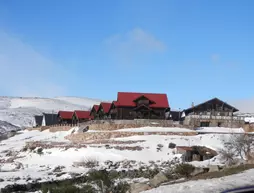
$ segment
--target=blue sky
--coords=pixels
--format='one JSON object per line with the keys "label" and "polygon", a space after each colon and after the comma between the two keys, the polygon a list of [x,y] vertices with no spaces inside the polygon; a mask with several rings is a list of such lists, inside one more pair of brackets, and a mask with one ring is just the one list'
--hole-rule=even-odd
{"label": "blue sky", "polygon": [[41,1],[27,0],[22,1],[14,0],[0,0],[0,65],[1,69],[0,86],[0,95],[17,96],[80,96],[110,100],[115,99],[118,91],[154,92],[167,93],[170,104],[174,108],[183,108],[190,106],[192,101],[201,101],[215,97],[219,97],[226,101],[239,99],[254,98],[253,79],[254,65],[254,22],[254,0],[223,1],[219,0],[208,1],[200,0],[124,0],[120,1],[116,0],[105,1],[101,0],[86,1],[80,0],[71,1],[63,0],[45,0]]}

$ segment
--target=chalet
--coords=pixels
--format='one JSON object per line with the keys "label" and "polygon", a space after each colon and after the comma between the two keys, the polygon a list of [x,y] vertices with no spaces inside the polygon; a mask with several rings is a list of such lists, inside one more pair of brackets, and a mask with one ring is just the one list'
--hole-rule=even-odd
{"label": "chalet", "polygon": [[113,101],[110,108],[110,114],[112,119],[164,119],[166,118],[165,113],[170,110],[170,108],[168,102],[167,95],[165,94],[147,93],[140,93],[122,92],[118,92],[117,99],[117,101]]}
{"label": "chalet", "polygon": [[58,124],[58,114],[52,113],[43,113],[42,125],[40,126],[49,126]]}
{"label": "chalet", "polygon": [[99,118],[100,119],[107,119],[111,118],[110,113],[110,108],[112,103],[102,102],[101,102],[98,109],[97,114],[97,115]]}
{"label": "chalet", "polygon": [[90,111],[81,111],[77,110],[75,111],[74,112],[72,116],[72,123],[76,124],[88,121],[92,119],[94,117],[90,116]]}
{"label": "chalet", "polygon": [[226,127],[239,127],[242,123],[241,117],[234,116],[234,112],[238,112],[238,109],[221,100],[217,98],[213,98],[213,99],[207,101],[203,103],[196,105],[184,110],[183,112],[185,115],[184,120],[184,124],[186,125],[190,125],[196,127],[210,127],[208,126],[217,127],[223,126]]}
{"label": "chalet", "polygon": [[44,115],[36,115],[34,116],[33,127],[38,127],[42,126],[43,116]]}
{"label": "chalet", "polygon": [[91,115],[94,119],[98,119],[98,114],[97,114],[99,107],[99,105],[93,105],[93,106],[90,112],[90,117]]}
{"label": "chalet", "polygon": [[72,122],[73,112],[71,111],[59,111],[57,116],[58,118],[58,122],[61,124],[72,124]]}

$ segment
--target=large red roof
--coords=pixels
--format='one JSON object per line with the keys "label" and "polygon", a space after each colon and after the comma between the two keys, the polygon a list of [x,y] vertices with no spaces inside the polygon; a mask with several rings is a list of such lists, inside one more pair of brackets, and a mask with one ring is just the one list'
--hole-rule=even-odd
{"label": "large red roof", "polygon": [[73,112],[75,113],[77,118],[80,119],[90,119],[93,117],[91,116],[90,115],[90,111],[85,111],[77,110]]}
{"label": "large red roof", "polygon": [[168,99],[166,94],[148,93],[143,93],[125,92],[118,92],[117,101],[117,102],[113,103],[117,106],[126,106],[135,107],[137,103],[133,102],[140,97],[144,96],[145,97],[154,102],[154,103],[149,105],[149,107],[154,108],[169,108],[169,106]]}
{"label": "large red roof", "polygon": [[59,116],[63,119],[72,119],[73,113],[72,111],[59,111],[58,113],[58,117]]}
{"label": "large red roof", "polygon": [[103,110],[105,113],[109,113],[110,108],[112,103],[102,102],[99,104],[102,106]]}

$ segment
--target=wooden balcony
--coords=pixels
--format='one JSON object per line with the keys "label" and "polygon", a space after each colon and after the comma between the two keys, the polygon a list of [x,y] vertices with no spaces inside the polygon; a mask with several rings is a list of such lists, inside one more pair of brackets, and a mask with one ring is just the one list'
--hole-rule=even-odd
{"label": "wooden balcony", "polygon": [[211,120],[209,119],[218,120],[237,120],[241,121],[239,120],[244,120],[244,117],[232,116],[215,116],[211,115],[213,116],[209,115],[189,115],[185,117],[188,118],[188,117],[191,118],[197,119],[201,119],[205,120],[203,119],[207,119]]}

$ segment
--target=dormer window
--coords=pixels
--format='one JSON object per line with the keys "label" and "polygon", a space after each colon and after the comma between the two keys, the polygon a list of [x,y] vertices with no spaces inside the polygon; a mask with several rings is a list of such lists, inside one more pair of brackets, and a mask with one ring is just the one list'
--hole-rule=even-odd
{"label": "dormer window", "polygon": [[139,97],[134,100],[133,102],[135,102],[138,106],[142,105],[146,105],[147,106],[151,104],[152,104],[156,103],[150,100],[150,99],[143,95]]}

